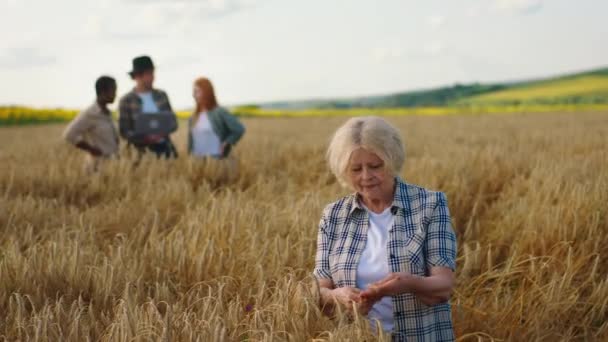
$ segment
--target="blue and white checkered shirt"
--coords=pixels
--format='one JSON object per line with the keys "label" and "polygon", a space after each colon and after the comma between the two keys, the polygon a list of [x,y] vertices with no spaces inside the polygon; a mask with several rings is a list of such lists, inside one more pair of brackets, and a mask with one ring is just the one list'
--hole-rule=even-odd
{"label": "blue and white checkered shirt", "polygon": [[[455,270],[455,263],[457,247],[455,234],[452,228],[446,196],[441,192],[430,191],[414,185],[407,184],[397,177],[394,198],[391,211],[395,217],[394,225],[389,231],[389,239],[387,245],[387,253],[390,272],[406,272],[414,275],[428,276],[431,267],[440,266]],[[316,264],[313,274],[318,279],[331,279],[335,287],[356,287],[356,272],[360,257],[365,247],[369,222],[368,212],[359,204],[358,197],[354,194],[345,197],[327,206],[324,211],[319,225]],[[393,297],[394,322],[393,341],[454,341],[454,335],[451,317],[451,308],[449,302],[428,306],[421,302],[413,293],[404,293]]]}

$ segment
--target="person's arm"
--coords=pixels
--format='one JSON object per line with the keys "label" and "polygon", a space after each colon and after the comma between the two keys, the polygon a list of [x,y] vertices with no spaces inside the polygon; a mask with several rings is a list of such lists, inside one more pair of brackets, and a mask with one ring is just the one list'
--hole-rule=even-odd
{"label": "person's arm", "polygon": [[128,102],[128,97],[126,96],[121,98],[119,102],[119,130],[120,136],[128,141],[132,139],[134,134],[133,131],[133,125],[132,110],[130,105]]}
{"label": "person's arm", "polygon": [[324,214],[320,221],[318,230],[317,241],[317,249],[315,259],[315,267],[313,271],[313,274],[317,280],[319,288],[320,300],[319,304],[325,314],[331,314],[333,311],[334,301],[331,292],[334,288],[334,285],[331,274],[329,260],[329,254],[331,246],[331,243],[325,217]]}
{"label": "person's arm", "polygon": [[157,102],[157,105],[158,109],[162,111],[169,111],[173,112],[173,111],[168,95],[165,91],[161,90],[158,90],[159,93],[162,100],[162,102],[160,106]]}
{"label": "person's arm", "polygon": [[96,157],[100,156],[103,154],[101,150],[89,144],[84,141],[81,141],[74,145],[74,146],[87,152]]}
{"label": "person's arm", "polygon": [[433,267],[430,271],[430,275],[424,277],[402,272],[403,273],[392,273],[387,277],[371,286],[360,294],[362,298],[372,300],[387,296],[394,296],[405,293],[413,293],[425,304],[430,306],[445,302],[449,300],[451,296],[455,282],[453,273],[451,269],[443,267]]}
{"label": "person's arm", "polygon": [[192,115],[188,120],[188,124],[187,143],[187,151],[188,155],[191,155],[192,153],[193,145],[192,128],[194,115]]}
{"label": "person's arm", "polygon": [[317,242],[317,251],[315,259],[315,267],[313,274],[317,280],[319,288],[320,302],[319,304],[325,314],[329,316],[334,315],[337,304],[347,312],[352,314],[355,309],[365,316],[376,300],[362,300],[360,296],[361,291],[353,287],[342,287],[336,288],[331,275],[329,259],[329,254],[331,247],[331,243],[325,217],[324,215],[320,220]]}
{"label": "person's arm", "polygon": [[152,143],[156,143],[164,138],[169,139],[170,134],[174,132],[177,131],[179,124],[176,113],[173,110],[168,96],[166,92],[162,90],[156,90],[157,94],[155,97],[155,101],[158,111],[170,112],[173,114],[175,121],[174,120],[175,125],[172,129],[170,133],[166,135],[149,135],[147,138],[148,142]]}
{"label": "person's arm", "polygon": [[222,109],[221,118],[225,125],[228,130],[228,135],[223,142],[222,140],[223,148],[236,145],[239,140],[241,139],[245,132],[245,128],[238,118],[232,114],[227,110]]}
{"label": "person's arm", "polygon": [[427,228],[425,243],[426,251],[426,266],[429,271],[429,276],[423,277],[406,273],[392,273],[384,279],[378,282],[362,293],[362,298],[372,298],[385,295],[397,295],[403,293],[413,293],[424,303],[428,305],[435,305],[449,300],[455,284],[454,273],[457,247],[456,242],[456,237],[451,225],[451,218],[444,193],[437,193],[437,203],[430,218],[429,224]]}
{"label": "person's arm", "polygon": [[84,113],[81,113],[68,125],[63,133],[64,140],[78,148],[90,153],[95,156],[99,156],[102,155],[101,150],[93,146],[82,140],[82,136],[91,128],[91,122]]}

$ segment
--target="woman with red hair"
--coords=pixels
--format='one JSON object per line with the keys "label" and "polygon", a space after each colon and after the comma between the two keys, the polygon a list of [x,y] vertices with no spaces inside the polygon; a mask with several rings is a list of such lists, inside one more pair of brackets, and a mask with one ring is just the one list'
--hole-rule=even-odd
{"label": "woman with red hair", "polygon": [[245,128],[239,120],[226,109],[218,105],[213,86],[209,79],[205,78],[199,78],[194,82],[193,91],[193,95],[195,102],[195,109],[189,121],[188,148],[189,154],[199,157],[210,157],[218,159],[224,158],[228,156],[232,148],[241,138],[245,132]]}

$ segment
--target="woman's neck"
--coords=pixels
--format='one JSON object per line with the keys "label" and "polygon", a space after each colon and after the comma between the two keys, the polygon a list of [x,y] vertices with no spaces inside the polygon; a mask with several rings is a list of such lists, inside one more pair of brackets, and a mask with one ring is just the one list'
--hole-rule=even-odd
{"label": "woman's neck", "polygon": [[383,213],[390,205],[390,204],[384,201],[378,200],[369,200],[367,201],[363,201],[363,205],[369,210],[377,214]]}
{"label": "woman's neck", "polygon": [[206,113],[212,110],[213,109],[210,109],[205,106],[199,104],[198,106],[199,110],[199,114],[202,113]]}
{"label": "woman's neck", "polygon": [[370,210],[375,213],[381,213],[392,205],[394,200],[394,196],[396,183],[393,183],[393,186],[391,188],[392,191],[389,191],[384,194],[374,197],[359,195],[359,197],[363,205]]}
{"label": "woman's neck", "polygon": [[368,209],[375,213],[381,213],[392,205],[393,201],[393,196],[388,196],[374,198],[372,198],[361,196],[360,197],[362,204]]}

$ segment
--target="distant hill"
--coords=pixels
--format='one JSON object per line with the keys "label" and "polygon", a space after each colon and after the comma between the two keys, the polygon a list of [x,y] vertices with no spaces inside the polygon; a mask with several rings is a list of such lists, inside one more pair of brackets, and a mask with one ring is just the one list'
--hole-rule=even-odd
{"label": "distant hill", "polygon": [[327,109],[352,108],[400,108],[459,106],[508,106],[524,104],[540,104],[544,105],[559,104],[608,104],[608,67],[594,70],[554,77],[524,81],[483,84],[478,83],[468,84],[459,84],[432,89],[397,93],[385,95],[367,96],[338,99],[324,99],[297,101],[285,101],[259,104],[264,109],[304,109],[308,108]]}
{"label": "distant hill", "polygon": [[608,103],[608,68],[548,79],[518,83],[504,89],[459,100],[457,104],[488,105],[506,105],[529,104],[571,104]]}

